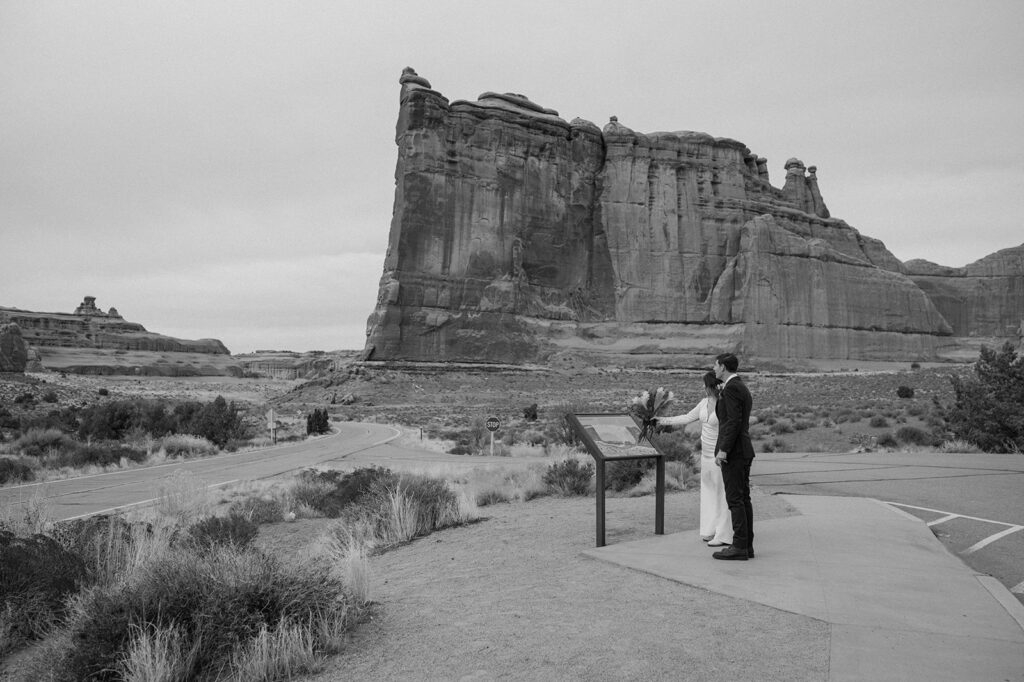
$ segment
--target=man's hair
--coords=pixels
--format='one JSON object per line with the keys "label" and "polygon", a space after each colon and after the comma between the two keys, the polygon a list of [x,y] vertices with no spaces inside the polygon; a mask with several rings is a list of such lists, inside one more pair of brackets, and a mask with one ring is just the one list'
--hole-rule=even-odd
{"label": "man's hair", "polygon": [[725,369],[731,373],[735,373],[737,370],[739,365],[738,358],[732,353],[724,353],[718,355],[716,359]]}

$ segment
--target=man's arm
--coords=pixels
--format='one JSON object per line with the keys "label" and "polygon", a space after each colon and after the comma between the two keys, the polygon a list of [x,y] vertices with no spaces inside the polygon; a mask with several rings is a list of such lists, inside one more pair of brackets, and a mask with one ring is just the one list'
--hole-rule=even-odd
{"label": "man's arm", "polygon": [[724,417],[719,426],[720,434],[718,441],[718,452],[715,458],[721,461],[725,461],[736,445],[743,413],[742,398],[737,390],[727,385],[720,398],[723,407]]}

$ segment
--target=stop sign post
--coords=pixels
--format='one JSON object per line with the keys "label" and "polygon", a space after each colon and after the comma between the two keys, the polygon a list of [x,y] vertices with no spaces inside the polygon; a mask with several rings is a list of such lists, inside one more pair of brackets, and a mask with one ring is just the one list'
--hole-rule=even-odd
{"label": "stop sign post", "polygon": [[500,420],[494,416],[489,416],[485,421],[485,426],[490,433],[490,455],[494,456],[494,434],[500,427]]}

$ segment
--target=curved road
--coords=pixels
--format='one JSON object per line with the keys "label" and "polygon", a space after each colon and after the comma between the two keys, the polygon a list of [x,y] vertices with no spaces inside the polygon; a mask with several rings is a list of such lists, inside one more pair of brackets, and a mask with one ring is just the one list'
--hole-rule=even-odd
{"label": "curved road", "polygon": [[55,520],[66,520],[154,503],[159,495],[159,489],[168,478],[181,471],[190,472],[209,487],[218,487],[241,481],[264,479],[325,463],[343,464],[345,468],[376,464],[399,468],[443,466],[469,468],[491,463],[498,463],[507,466],[547,460],[542,458],[470,457],[406,448],[389,443],[401,435],[399,429],[379,424],[343,422],[332,425],[338,433],[264,449],[221,455],[67,479],[0,488],[0,506],[10,507],[40,496],[46,500],[48,516]]}

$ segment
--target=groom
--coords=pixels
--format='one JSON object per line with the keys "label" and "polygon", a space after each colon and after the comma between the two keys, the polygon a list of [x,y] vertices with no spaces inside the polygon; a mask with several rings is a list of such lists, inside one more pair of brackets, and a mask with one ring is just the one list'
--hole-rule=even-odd
{"label": "groom", "polygon": [[714,559],[743,561],[754,558],[753,541],[753,517],[749,480],[752,461],[755,455],[748,430],[752,401],[750,392],[737,374],[738,360],[732,352],[717,355],[714,367],[716,377],[723,382],[716,408],[716,415],[719,421],[719,434],[716,446],[715,463],[722,469],[727,504],[731,514],[734,536],[732,545],[713,554]]}

